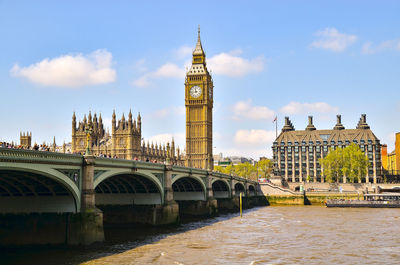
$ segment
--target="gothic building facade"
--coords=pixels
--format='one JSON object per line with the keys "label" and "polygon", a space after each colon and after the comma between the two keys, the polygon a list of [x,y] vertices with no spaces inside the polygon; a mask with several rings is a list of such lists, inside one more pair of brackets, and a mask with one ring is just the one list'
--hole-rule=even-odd
{"label": "gothic building facade", "polygon": [[93,155],[125,159],[136,159],[144,161],[150,161],[165,162],[168,156],[172,164],[180,165],[184,165],[184,158],[180,152],[179,148],[175,149],[175,145],[174,140],[166,145],[145,143],[142,137],[141,125],[142,126],[140,113],[135,120],[130,110],[127,120],[123,114],[121,119],[117,121],[115,111],[112,116],[112,129],[111,134],[105,131],[101,113],[98,118],[96,113],[92,116],[90,111],[88,117],[84,116],[83,120],[77,123],[75,113],[72,118],[72,153],[85,153],[87,145],[87,135],[90,130],[89,143],[90,149]]}

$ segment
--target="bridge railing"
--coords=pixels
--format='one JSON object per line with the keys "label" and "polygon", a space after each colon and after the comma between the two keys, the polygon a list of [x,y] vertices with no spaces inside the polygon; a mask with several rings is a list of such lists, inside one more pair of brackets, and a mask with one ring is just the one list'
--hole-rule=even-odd
{"label": "bridge railing", "polygon": [[83,155],[68,154],[53,152],[42,151],[28,150],[20,149],[4,148],[0,148],[0,160],[5,161],[29,161],[36,162],[40,161],[53,162],[57,162],[61,161],[71,163],[77,164],[81,164],[83,159]]}

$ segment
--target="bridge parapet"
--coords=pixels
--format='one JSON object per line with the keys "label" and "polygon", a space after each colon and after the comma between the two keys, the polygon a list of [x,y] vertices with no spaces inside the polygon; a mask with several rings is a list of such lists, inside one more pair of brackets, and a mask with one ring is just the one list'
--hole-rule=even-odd
{"label": "bridge parapet", "polygon": [[83,160],[83,156],[79,155],[67,154],[53,152],[39,151],[18,149],[0,148],[0,161],[15,162],[21,161],[28,162],[39,162],[54,163],[77,164],[82,164]]}

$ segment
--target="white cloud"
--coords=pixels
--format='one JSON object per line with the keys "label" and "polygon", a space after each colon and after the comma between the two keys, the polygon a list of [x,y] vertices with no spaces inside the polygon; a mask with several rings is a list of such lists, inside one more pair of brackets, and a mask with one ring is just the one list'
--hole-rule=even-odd
{"label": "white cloud", "polygon": [[185,133],[173,133],[175,134],[166,133],[164,134],[160,134],[152,136],[147,139],[144,139],[147,146],[147,142],[156,144],[156,143],[160,144],[167,145],[168,141],[171,144],[173,138],[175,143],[175,148],[179,147],[182,154],[185,144]]}
{"label": "white cloud", "polygon": [[362,53],[367,54],[373,54],[387,50],[395,50],[400,51],[400,40],[388,40],[384,41],[375,46],[374,47],[372,42],[367,42],[363,44],[362,49]]}
{"label": "white cloud", "polygon": [[112,61],[112,54],[104,49],[99,49],[87,55],[80,54],[72,55],[63,55],[51,59],[47,58],[37,63],[25,67],[21,67],[16,63],[10,71],[12,76],[25,78],[34,83],[45,86],[64,87],[75,88],[90,85],[99,85],[114,82],[116,79],[116,71],[111,67]]}
{"label": "white cloud", "polygon": [[135,62],[134,69],[138,71],[143,72],[147,71],[147,67],[145,66],[146,60],[142,58],[143,59],[138,60],[136,63]]}
{"label": "white cloud", "polygon": [[185,107],[181,106],[182,107],[171,107],[162,109],[155,111],[152,113],[150,115],[151,118],[162,119],[167,117],[171,115],[176,115],[181,116],[185,114]]}
{"label": "white cloud", "polygon": [[248,74],[252,73],[256,73],[260,72],[264,70],[264,56],[259,56],[250,60],[237,56],[241,54],[241,50],[237,49],[229,53],[221,53],[214,56],[208,59],[207,62],[208,68],[212,70],[212,72],[218,75],[222,75],[232,77],[242,77]]}
{"label": "white cloud", "polygon": [[233,112],[234,114],[233,119],[238,120],[246,119],[255,120],[272,120],[275,116],[275,112],[272,110],[265,106],[253,106],[252,103],[251,99],[246,100],[248,101],[240,101],[236,103],[233,107]]}
{"label": "white cloud", "polygon": [[235,135],[234,139],[235,143],[245,145],[257,145],[255,146],[266,145],[267,143],[271,143],[274,140],[276,135],[274,131],[258,130],[252,129],[250,130],[238,130]]}
{"label": "white cloud", "polygon": [[193,50],[193,48],[188,46],[181,46],[181,47],[174,51],[175,56],[176,54],[177,59],[181,59],[185,58],[189,55],[192,54]]}
{"label": "white cloud", "polygon": [[325,113],[336,112],[336,113],[340,110],[336,107],[332,106],[327,103],[323,102],[310,103],[290,102],[290,103],[283,107],[279,110],[283,113],[292,114],[299,114],[320,113]]}
{"label": "white cloud", "polygon": [[351,45],[357,40],[357,36],[356,35],[352,35],[341,33],[335,28],[326,28],[322,30],[315,33],[316,36],[320,37],[319,39],[313,42],[312,42],[311,46],[317,48],[325,49],[330,50],[336,52],[340,52],[344,51],[347,47]]}
{"label": "white cloud", "polygon": [[151,81],[154,79],[163,78],[184,78],[186,72],[183,68],[179,68],[176,64],[170,63],[166,63],[157,69],[156,71],[147,73],[145,74],[139,78],[133,81],[133,85],[139,87],[147,87],[151,85]]}

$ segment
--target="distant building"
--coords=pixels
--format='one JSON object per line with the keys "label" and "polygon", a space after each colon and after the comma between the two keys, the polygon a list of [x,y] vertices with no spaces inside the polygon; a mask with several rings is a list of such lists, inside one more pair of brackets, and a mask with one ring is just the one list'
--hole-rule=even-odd
{"label": "distant building", "polygon": [[384,170],[391,172],[400,171],[400,132],[399,132],[395,134],[395,150],[390,153],[387,152],[387,145],[382,145],[382,165]]}
{"label": "distant building", "polygon": [[25,148],[31,148],[32,144],[31,146],[32,140],[32,132],[21,132],[20,135],[20,145]]}
{"label": "distant building", "polygon": [[[310,180],[316,182],[324,182],[323,173],[323,169],[318,160],[326,156],[330,148],[346,147],[352,143],[359,145],[362,151],[366,153],[369,161],[369,167],[367,171],[367,177],[361,182],[376,182],[378,177],[381,176],[381,147],[379,139],[374,135],[366,121],[366,115],[362,114],[356,129],[346,129],[341,123],[341,116],[337,114],[337,122],[333,129],[329,130],[317,130],[313,124],[312,116],[309,116],[309,122],[305,130],[296,130],[287,116],[285,119],[285,124],[282,131],[273,144],[273,154],[275,173],[282,176],[289,182],[301,182],[306,180]],[[346,182],[346,178],[341,181]]]}

